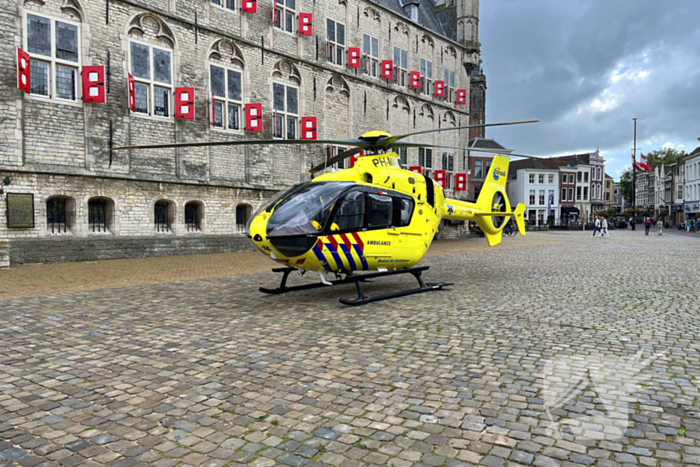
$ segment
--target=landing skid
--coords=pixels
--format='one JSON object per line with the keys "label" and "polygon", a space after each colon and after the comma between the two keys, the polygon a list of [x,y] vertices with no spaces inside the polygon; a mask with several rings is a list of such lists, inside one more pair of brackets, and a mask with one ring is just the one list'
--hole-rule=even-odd
{"label": "landing skid", "polygon": [[[374,272],[365,274],[349,274],[343,279],[332,281],[331,285],[339,285],[351,283],[355,283],[358,294],[358,298],[353,300],[342,298],[339,299],[340,303],[351,306],[359,306],[369,303],[442,289],[444,287],[454,285],[451,283],[444,283],[431,285],[427,285],[423,280],[421,276],[422,272],[430,268],[424,265],[423,267],[411,268],[400,270]],[[416,278],[419,284],[418,288],[404,290],[402,291],[369,297],[365,296],[362,286],[362,283],[370,279],[400,274],[411,274]],[[273,294],[279,294],[296,291],[325,287],[326,285],[322,283],[317,283],[288,287],[286,285],[289,274],[298,269],[291,267],[285,268],[276,268],[271,271],[283,274],[279,288],[271,289],[260,287],[259,290],[264,293]]]}

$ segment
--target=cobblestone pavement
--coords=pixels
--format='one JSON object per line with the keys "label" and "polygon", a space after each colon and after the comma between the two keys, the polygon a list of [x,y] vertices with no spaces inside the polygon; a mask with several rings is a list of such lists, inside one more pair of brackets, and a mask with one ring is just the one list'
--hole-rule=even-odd
{"label": "cobblestone pavement", "polygon": [[[280,465],[296,467],[382,465],[401,467],[484,465],[490,467],[529,465],[540,467],[700,465],[700,428],[697,275],[700,253],[696,239],[679,236],[650,237],[617,230],[610,239],[590,238],[586,232],[555,235],[559,243],[523,248],[499,248],[427,259],[429,280],[455,282],[449,289],[350,309],[337,303],[340,296],[352,296],[352,287],[306,291],[284,296],[261,296],[256,287],[276,284],[269,273],[11,299],[0,304],[0,465],[46,466],[107,465],[111,467],[192,465],[212,467],[245,464],[261,467]],[[393,277],[367,285],[368,294],[395,290],[410,283],[406,278]]]}
{"label": "cobblestone pavement", "polygon": [[[207,279],[266,272],[280,265],[256,252],[162,257],[86,262],[22,265],[0,271],[0,300],[13,297],[25,297],[138,285],[155,284],[178,281]],[[463,252],[482,251],[489,248],[483,239],[476,238],[464,241],[448,241],[434,242],[428,254],[430,256],[438,256]],[[533,233],[524,238],[517,236],[517,240],[506,238],[501,248],[521,248],[539,245],[560,243],[565,240],[556,237]]]}

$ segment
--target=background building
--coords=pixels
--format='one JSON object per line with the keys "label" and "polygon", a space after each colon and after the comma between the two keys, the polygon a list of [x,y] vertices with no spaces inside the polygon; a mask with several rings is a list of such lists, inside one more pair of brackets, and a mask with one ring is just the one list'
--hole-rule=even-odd
{"label": "background building", "polygon": [[697,219],[700,212],[700,146],[682,159],[685,167],[685,187],[683,200],[684,204],[684,211],[686,218],[690,218]]}
{"label": "background building", "polygon": [[[0,202],[0,218],[6,219],[6,206],[11,205],[13,222],[0,224],[0,239],[9,239],[12,259],[15,263],[227,251],[248,247],[241,234],[251,213],[275,192],[310,178],[308,168],[346,148],[307,146],[220,147],[108,152],[109,144],[124,145],[246,139],[298,138],[301,117],[317,117],[318,138],[354,138],[369,130],[380,129],[397,134],[484,121],[486,82],[479,65],[478,0],[445,0],[402,3],[398,0],[355,0],[256,2],[257,13],[243,13],[239,0],[186,1],[182,0],[119,0],[84,2],[73,0],[0,0],[0,25],[5,34],[0,49],[3,79],[0,83],[0,179],[5,181],[3,196],[25,194]],[[451,195],[455,172],[465,171],[466,159],[451,152],[413,149],[400,153],[404,165],[422,165],[429,174],[436,169],[448,170]],[[84,103],[81,70],[90,65],[105,66],[106,103]],[[179,87],[193,87],[194,120],[176,119],[174,95]],[[31,95],[17,89],[17,47],[31,54]],[[464,147],[470,139],[469,130],[412,138],[412,142],[442,143]],[[245,117],[250,104],[262,104],[262,133],[250,133]],[[382,60],[395,60],[395,80],[381,79]],[[353,46],[362,51],[361,68],[349,68],[348,51]],[[299,34],[300,15],[312,14],[312,35]],[[456,90],[469,88],[473,81],[476,90],[463,105],[456,104]],[[135,77],[134,110],[127,106],[127,75]],[[421,72],[421,89],[409,88],[409,72]],[[434,88],[437,80],[446,81],[445,97],[435,97]]]}

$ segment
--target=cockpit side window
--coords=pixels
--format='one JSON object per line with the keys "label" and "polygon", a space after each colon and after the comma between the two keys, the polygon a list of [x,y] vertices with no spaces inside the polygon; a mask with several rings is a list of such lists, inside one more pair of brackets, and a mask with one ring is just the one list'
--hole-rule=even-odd
{"label": "cockpit side window", "polygon": [[345,198],[338,210],[334,221],[336,225],[332,227],[342,232],[347,231],[358,231],[362,229],[364,225],[365,211],[365,199],[363,191],[350,191]]}

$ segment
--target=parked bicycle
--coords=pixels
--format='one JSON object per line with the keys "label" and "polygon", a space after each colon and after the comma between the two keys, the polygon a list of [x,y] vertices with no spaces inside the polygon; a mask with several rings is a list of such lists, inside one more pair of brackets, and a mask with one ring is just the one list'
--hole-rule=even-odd
{"label": "parked bicycle", "polygon": [[510,219],[504,228],[502,232],[503,236],[508,236],[513,237],[517,235],[518,235],[518,231],[513,220],[514,219]]}

